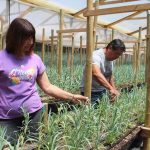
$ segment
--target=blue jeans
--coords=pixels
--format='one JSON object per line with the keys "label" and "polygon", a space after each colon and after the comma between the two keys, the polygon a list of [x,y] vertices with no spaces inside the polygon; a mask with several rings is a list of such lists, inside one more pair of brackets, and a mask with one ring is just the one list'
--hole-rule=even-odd
{"label": "blue jeans", "polygon": [[[20,133],[21,135],[21,128],[25,127],[23,123],[25,118],[23,117],[18,117],[20,118],[8,119],[0,119],[0,127],[5,128],[6,130],[5,139],[13,145],[15,146],[17,143],[19,136]],[[41,109],[29,115],[29,121],[30,119],[28,126],[28,133],[27,133],[29,137],[34,138],[38,138],[39,128],[42,116],[43,110]]]}
{"label": "blue jeans", "polygon": [[[106,90],[104,89],[103,91],[93,92],[91,92],[91,103],[94,104],[99,104],[97,103],[101,100],[99,99],[102,99],[103,95],[107,94],[106,93]],[[81,92],[81,95],[84,95],[84,92]]]}

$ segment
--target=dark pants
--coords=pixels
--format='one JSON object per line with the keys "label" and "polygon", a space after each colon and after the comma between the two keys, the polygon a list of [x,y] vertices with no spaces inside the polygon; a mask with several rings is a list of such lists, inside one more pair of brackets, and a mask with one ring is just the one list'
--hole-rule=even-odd
{"label": "dark pants", "polygon": [[[102,100],[103,95],[106,94],[106,90],[102,90],[104,91],[95,92],[91,92],[91,104],[98,104],[100,100],[101,98]],[[81,92],[81,95],[84,95],[84,92]]]}
{"label": "dark pants", "polygon": [[[22,132],[25,132],[25,118],[23,117],[19,117],[21,118],[9,119],[0,119],[0,125],[1,127],[6,129],[5,139],[13,145],[16,145],[19,135],[23,134],[27,134]],[[37,138],[38,136],[38,131],[42,116],[42,109],[39,110],[33,113],[29,114],[29,119],[27,123],[27,133],[28,137],[35,138],[33,137]]]}

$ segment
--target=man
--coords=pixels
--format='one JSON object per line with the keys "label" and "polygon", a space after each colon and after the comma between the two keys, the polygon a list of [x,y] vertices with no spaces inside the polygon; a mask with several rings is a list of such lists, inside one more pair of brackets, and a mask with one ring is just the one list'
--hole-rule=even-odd
{"label": "man", "polygon": [[[119,95],[119,91],[117,90],[115,86],[114,81],[112,74],[113,66],[113,60],[115,60],[121,56],[124,51],[125,53],[125,46],[123,42],[119,39],[115,39],[109,43],[106,48],[97,50],[93,52],[92,61],[92,86],[91,97],[91,101],[92,103],[96,103],[100,97],[101,99],[102,97],[102,95],[107,92],[105,91],[108,90],[109,92],[112,100],[116,99],[114,98]],[[83,75],[81,83],[81,94],[84,95],[85,84],[84,83],[86,74],[85,73],[85,66],[84,68]]]}

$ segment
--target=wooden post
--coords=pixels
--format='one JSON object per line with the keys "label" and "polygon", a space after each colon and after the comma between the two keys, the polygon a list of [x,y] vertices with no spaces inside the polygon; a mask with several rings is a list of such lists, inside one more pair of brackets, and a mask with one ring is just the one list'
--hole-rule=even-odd
{"label": "wooden post", "polygon": [[44,103],[44,108],[43,106],[44,111],[44,115],[43,118],[44,116],[43,120],[45,127],[44,125],[45,129],[44,131],[45,131],[46,134],[48,130],[48,103]]}
{"label": "wooden post", "polygon": [[71,51],[69,46],[68,48],[68,52],[67,65],[69,69],[71,66]]}
{"label": "wooden post", "polygon": [[[91,98],[91,91],[92,75],[92,59],[93,43],[93,18],[92,16],[88,16],[87,19],[87,38],[86,43],[87,41],[86,61],[86,65],[85,72],[86,70],[85,75],[86,73],[85,82],[85,96],[89,97],[90,100]],[[93,6],[93,0],[87,0],[87,10],[92,10]]]}
{"label": "wooden post", "polygon": [[3,46],[3,37],[2,39],[3,35],[2,32],[3,34],[2,29],[3,29],[2,26],[2,21],[0,21],[0,50],[2,50]]}
{"label": "wooden post", "polygon": [[[96,38],[96,34],[97,22],[97,16],[94,16],[94,20],[93,31],[93,47],[95,51],[95,47],[96,43],[95,45]],[[96,0],[95,5],[95,10],[98,9],[99,4],[99,0]]]}
{"label": "wooden post", "polygon": [[123,55],[121,55],[120,58],[120,65],[124,64],[123,63]]}
{"label": "wooden post", "polygon": [[82,56],[83,58],[82,53],[83,55],[82,48],[82,36],[80,36],[80,62],[82,65],[82,58],[83,60]]}
{"label": "wooden post", "polygon": [[[149,76],[150,70],[150,14],[148,14],[147,17],[147,33],[146,40],[147,44],[146,55],[146,68],[145,75],[147,86],[147,92],[146,101],[146,105],[145,120],[145,127],[150,128],[150,74]],[[150,137],[149,137],[145,139],[143,145],[144,143],[144,150],[150,150]]]}
{"label": "wooden post", "polygon": [[105,48],[108,44],[108,39],[107,35],[108,29],[106,27],[104,30],[105,42]]}
{"label": "wooden post", "polygon": [[[58,64],[58,77],[61,78],[62,74],[62,56],[63,48],[62,37],[62,33],[61,32],[58,34],[59,38],[59,42],[58,46],[59,48],[58,61],[59,59]],[[64,18],[63,11],[61,8],[60,13],[60,30],[63,30],[63,22]]]}
{"label": "wooden post", "polygon": [[125,55],[125,64],[129,63],[128,62],[129,55]]}
{"label": "wooden post", "polygon": [[75,52],[74,43],[74,34],[72,37],[72,44],[71,57],[71,68],[70,66],[71,77],[73,75],[74,65],[74,50]]}
{"label": "wooden post", "polygon": [[117,58],[118,63],[117,61],[117,66],[120,67],[120,56],[118,60]]}
{"label": "wooden post", "polygon": [[115,33],[113,28],[112,31],[111,40],[115,39],[114,38],[114,35]]}
{"label": "wooden post", "polygon": [[95,51],[98,47],[97,45],[98,41],[98,35],[96,35],[96,40],[95,47]]}
{"label": "wooden post", "polygon": [[134,75],[134,79],[136,85],[137,80],[138,66],[138,55],[139,57],[138,52],[138,45],[139,44],[135,43],[134,50],[134,64],[133,62],[134,66],[134,71],[133,69]]}
{"label": "wooden post", "polygon": [[118,67],[118,63],[119,59],[118,58],[115,62],[115,67]]}
{"label": "wooden post", "polygon": [[42,60],[44,64],[45,52],[45,28],[43,28],[42,35]]}
{"label": "wooden post", "polygon": [[50,64],[51,68],[54,64],[54,37],[53,39],[54,35],[54,30],[51,30],[51,51]]}
{"label": "wooden post", "polygon": [[137,50],[137,70],[139,73],[140,67],[140,53],[141,41],[141,37],[142,27],[140,27],[139,30],[138,45]]}
{"label": "wooden post", "polygon": [[134,75],[136,71],[136,43],[133,47],[133,53],[132,60],[132,64]]}
{"label": "wooden post", "polygon": [[56,52],[57,62],[57,70],[59,67],[58,68],[59,64],[59,39],[57,42]]}
{"label": "wooden post", "polygon": [[144,66],[146,66],[146,46],[144,49]]}

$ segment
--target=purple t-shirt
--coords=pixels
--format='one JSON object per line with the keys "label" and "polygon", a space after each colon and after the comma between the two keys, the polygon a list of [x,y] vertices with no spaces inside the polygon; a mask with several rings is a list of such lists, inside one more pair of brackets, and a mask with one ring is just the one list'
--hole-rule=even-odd
{"label": "purple t-shirt", "polygon": [[1,52],[0,50],[0,119],[9,119],[16,118],[24,115],[22,113],[22,109],[23,109],[29,113],[32,113],[38,110],[43,106],[40,98],[37,91],[36,84],[36,80],[37,76],[43,73],[45,69],[45,67],[42,61],[38,55],[34,54],[30,56],[25,56],[24,58],[20,59],[16,59],[14,55],[7,53],[7,51],[6,50],[2,50]]}

